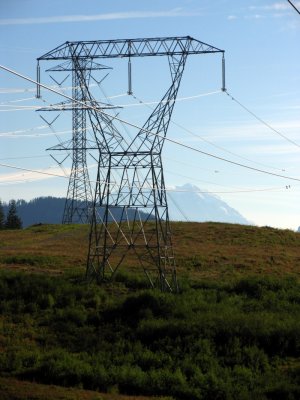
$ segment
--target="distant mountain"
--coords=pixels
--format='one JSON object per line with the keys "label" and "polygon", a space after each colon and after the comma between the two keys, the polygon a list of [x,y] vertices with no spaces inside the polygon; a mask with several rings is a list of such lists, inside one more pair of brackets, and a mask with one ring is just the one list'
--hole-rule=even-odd
{"label": "distant mountain", "polygon": [[[24,200],[17,200],[16,204],[17,208],[17,214],[21,219],[23,223],[23,227],[26,227],[30,225],[41,223],[55,223],[53,224],[61,223],[64,208],[65,200],[64,198],[48,197],[40,197],[27,202]],[[7,204],[3,204],[4,213],[7,214],[8,206]]]}
{"label": "distant mountain", "polygon": [[168,198],[170,220],[202,222],[208,221],[215,222],[222,222],[242,224],[251,224],[251,222],[249,221],[236,210],[223,201],[218,197],[212,194],[202,193],[200,188],[191,184],[184,184],[186,185],[176,187],[174,191],[168,193]]}
{"label": "distant mountain", "polygon": [[[201,190],[196,186],[189,184],[176,187],[174,192],[168,192],[169,215],[171,220],[178,221],[189,221],[202,222],[206,221],[219,222],[225,222],[243,224],[249,224],[251,223],[238,212],[218,197],[210,194],[199,193]],[[48,197],[39,197],[28,202],[21,200],[17,200],[17,212],[23,223],[23,228],[34,224],[43,223],[50,223],[57,224],[61,223],[65,202],[65,198]],[[120,209],[114,208],[114,215],[118,220],[120,216]],[[5,214],[7,214],[8,204],[3,204]],[[141,213],[142,219],[147,217],[147,213]],[[129,211],[129,217],[133,211]]]}
{"label": "distant mountain", "polygon": [[[29,201],[21,200],[16,200],[17,212],[18,216],[20,217],[23,223],[24,228],[31,225],[41,223],[46,223],[58,224],[62,222],[62,220],[65,202],[66,198],[46,197],[40,197]],[[121,216],[121,208],[115,207],[112,212],[112,213],[117,220],[119,220]],[[8,208],[8,204],[3,203],[3,207],[5,215],[7,215]],[[147,218],[148,214],[141,212],[140,215],[141,219],[143,220]],[[130,217],[134,218],[134,210],[130,210],[128,213],[130,219]],[[109,220],[112,221],[112,217],[109,217]]]}

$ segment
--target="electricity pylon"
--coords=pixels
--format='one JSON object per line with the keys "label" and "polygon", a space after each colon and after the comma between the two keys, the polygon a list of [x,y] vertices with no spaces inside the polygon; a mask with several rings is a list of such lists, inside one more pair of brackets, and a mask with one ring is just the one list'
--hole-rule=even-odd
{"label": "electricity pylon", "polygon": [[97,176],[93,203],[86,275],[88,279],[106,280],[114,277],[127,254],[132,251],[140,263],[152,287],[158,287],[163,291],[177,291],[178,287],[171,235],[162,161],[162,150],[188,55],[196,54],[220,53],[224,55],[224,51],[189,37],[171,37],[167,38],[131,39],[73,42],[67,42],[39,58],[39,60],[67,60],[76,59],[76,67],[80,71],[82,61],[123,57],[128,57],[129,93],[131,92],[131,57],[168,56],[171,77],[171,84],[164,96],[132,140],[128,142],[118,129],[114,117],[102,112],[86,85],[86,100],[91,106],[86,109],[93,131],[99,154]]}
{"label": "electricity pylon", "polygon": [[[72,164],[62,221],[63,224],[80,223],[88,223],[91,215],[90,211],[93,199],[92,189],[90,183],[89,174],[87,164],[87,149],[95,146],[87,137],[88,126],[87,128],[86,107],[81,103],[86,103],[88,98],[87,93],[92,71],[96,70],[109,69],[105,66],[87,59],[79,60],[76,57],[71,60],[51,68],[47,69],[47,72],[71,72],[72,76],[72,94],[73,102],[66,102],[60,103],[55,106],[39,108],[38,112],[49,111],[53,111],[60,112],[68,110],[72,111],[72,139],[66,142],[63,142],[46,150],[53,152],[61,151],[70,155],[72,160]],[[51,156],[60,164],[61,164],[53,155]],[[45,118],[43,118],[52,128],[52,122],[50,125]],[[54,81],[59,85],[57,80]]]}

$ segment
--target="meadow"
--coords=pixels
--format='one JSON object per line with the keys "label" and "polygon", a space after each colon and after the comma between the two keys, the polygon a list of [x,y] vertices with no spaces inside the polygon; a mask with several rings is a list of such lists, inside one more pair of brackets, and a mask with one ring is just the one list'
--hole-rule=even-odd
{"label": "meadow", "polygon": [[56,399],[119,400],[160,398],[165,399],[300,399],[300,234],[288,230],[213,223],[173,223],[174,245],[177,259],[180,293],[176,295],[149,289],[147,281],[135,260],[129,257],[114,281],[99,285],[84,281],[88,228],[80,225],[40,225],[17,231],[0,231],[0,398],[21,400],[30,399],[41,400]]}

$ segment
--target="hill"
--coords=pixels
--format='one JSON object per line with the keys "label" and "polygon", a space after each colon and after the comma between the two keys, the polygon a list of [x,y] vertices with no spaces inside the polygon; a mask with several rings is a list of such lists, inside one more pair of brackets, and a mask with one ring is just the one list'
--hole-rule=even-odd
{"label": "hill", "polygon": [[[61,223],[63,215],[66,198],[59,198],[48,196],[50,197],[41,197],[33,199],[28,202],[24,200],[20,199],[16,201],[17,208],[17,212],[23,223],[23,227],[27,227],[31,225],[43,223],[44,224],[57,224]],[[121,214],[121,208],[113,208],[112,213],[117,220]],[[8,204],[3,204],[4,213],[7,214],[8,208]],[[142,219],[147,217],[147,214],[141,212],[140,214]],[[128,215],[133,217],[134,211],[128,210]],[[111,221],[113,217],[109,216],[109,221]]]}
{"label": "hill", "polygon": [[[172,222],[173,243],[179,272],[185,274],[189,273],[198,278],[218,278],[242,276],[250,274],[269,274],[279,276],[292,275],[297,277],[300,269],[300,234],[289,230],[283,230],[267,227],[260,228],[246,225],[215,223],[196,223]],[[87,254],[89,229],[87,225],[40,225],[17,231],[0,231],[0,241],[1,245],[0,266],[14,268],[62,272],[69,269],[84,272]],[[140,270],[134,258],[130,255],[124,262],[124,266],[121,270],[139,272]]]}
{"label": "hill", "polygon": [[180,288],[178,295],[149,290],[142,270],[133,258],[128,258],[114,281],[101,284],[87,283],[83,280],[87,248],[88,227],[84,225],[40,225],[17,231],[0,231],[0,396],[5,400],[105,399],[109,400],[136,399],[140,396],[166,396],[169,400],[246,399],[298,399],[300,395],[300,251],[300,234],[286,230],[216,223],[190,223],[172,222]]}
{"label": "hill", "polygon": [[[16,201],[17,211],[18,215],[21,219],[23,223],[23,227],[26,227],[30,225],[41,223],[50,223],[57,224],[61,223],[65,202],[65,198],[47,197],[40,197],[32,200],[28,202],[24,200],[20,199]],[[8,204],[3,204],[4,213],[7,214],[8,208]]]}
{"label": "hill", "polygon": [[[183,221],[206,222],[204,221],[235,223],[242,224],[249,224],[249,221],[238,212],[218,197],[211,194],[203,193],[198,193],[202,190],[196,186],[187,184],[185,185],[176,187],[174,191],[168,193],[169,214],[171,220],[178,221]],[[27,227],[31,225],[40,223],[47,224],[57,224],[61,223],[65,204],[65,198],[47,197],[40,197],[29,201],[21,200],[17,200],[17,208],[18,214],[23,222],[23,226]],[[120,215],[120,209],[114,207],[113,212],[117,220]],[[4,211],[7,215],[8,205],[4,204]],[[128,212],[129,216],[135,217],[130,209]],[[142,217],[146,218],[147,214],[141,212]]]}

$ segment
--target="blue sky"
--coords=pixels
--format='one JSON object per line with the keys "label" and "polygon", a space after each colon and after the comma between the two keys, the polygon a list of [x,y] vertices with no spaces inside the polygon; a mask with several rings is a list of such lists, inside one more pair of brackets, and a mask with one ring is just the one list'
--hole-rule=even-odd
{"label": "blue sky", "polygon": [[[172,120],[186,129],[172,123],[169,130],[169,137],[221,157],[268,171],[300,179],[299,163],[300,153],[300,54],[299,49],[300,17],[286,1],[260,0],[175,0],[129,1],[75,0],[12,0],[0,2],[0,63],[35,79],[36,58],[66,41],[189,35],[224,50],[226,54],[226,85],[230,94],[278,131],[297,144],[293,144],[262,124],[228,96],[221,92],[221,55],[191,56],[188,60],[178,96],[182,98],[202,94],[206,95],[177,102]],[[255,224],[295,229],[300,225],[300,182],[251,171],[166,143],[164,151],[164,162],[167,187],[174,187],[189,182],[206,191],[215,193]],[[71,115],[66,111],[53,125],[55,132],[41,127],[45,124],[34,109],[21,110],[22,107],[41,106],[43,102],[34,98],[33,85],[0,70],[0,163],[61,174],[61,170],[44,149],[57,144],[58,137],[62,140],[70,139]],[[68,179],[53,178],[0,166],[0,198],[4,201],[14,198],[31,198],[50,195],[65,196]],[[159,57],[155,59],[133,60],[133,90],[136,97],[146,102],[159,100],[168,87],[169,78],[167,60]],[[142,124],[150,110],[143,106],[134,106],[138,101],[127,95],[127,64],[123,59],[118,63],[112,63],[114,70],[102,85],[107,96],[124,95],[113,100],[117,105],[131,105],[120,114],[134,123]],[[50,103],[62,101],[57,97],[43,91],[43,99]],[[43,82],[54,85],[48,75],[43,73]],[[92,177],[96,169],[91,159],[90,164]],[[71,165],[67,160],[64,166],[67,174]],[[43,113],[50,121],[54,113]],[[295,5],[300,6],[300,1],[294,1]],[[45,63],[43,69],[50,66]]]}

